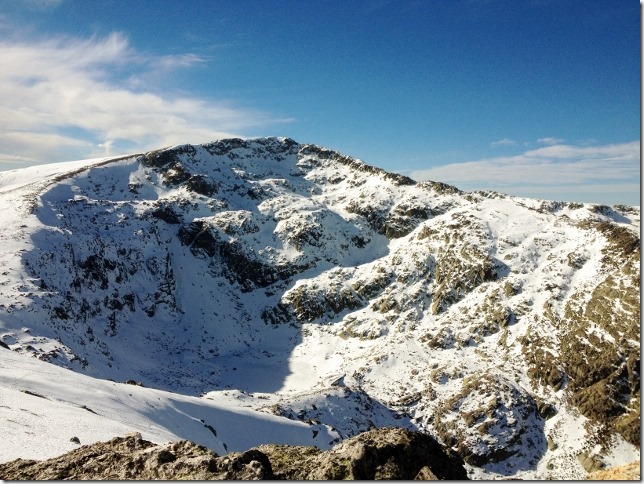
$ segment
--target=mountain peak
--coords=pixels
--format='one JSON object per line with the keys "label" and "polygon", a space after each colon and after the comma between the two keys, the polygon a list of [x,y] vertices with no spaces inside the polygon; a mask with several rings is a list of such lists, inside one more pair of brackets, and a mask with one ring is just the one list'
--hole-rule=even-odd
{"label": "mountain peak", "polygon": [[617,448],[630,458],[639,443],[639,210],[629,207],[549,202],[488,192],[467,193],[440,182],[417,182],[325,148],[284,138],[224,139],[200,145],[180,145],[131,156],[0,173],[0,207],[3,217],[0,287],[0,339],[9,350],[58,365],[99,381],[141,382],[145,396],[154,388],[180,394],[196,400],[225,397],[247,411],[253,409],[272,418],[324,424],[337,442],[375,427],[396,426],[430,433],[460,452],[476,476],[580,478],[584,467],[570,462],[583,447],[600,449],[593,458],[615,465]]}

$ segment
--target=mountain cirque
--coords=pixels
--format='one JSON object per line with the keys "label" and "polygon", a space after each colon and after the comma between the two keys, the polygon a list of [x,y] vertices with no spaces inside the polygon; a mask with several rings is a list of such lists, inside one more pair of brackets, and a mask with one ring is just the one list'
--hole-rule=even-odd
{"label": "mountain cirque", "polygon": [[326,427],[337,437],[328,446],[376,427],[396,426],[426,432],[462,455],[471,477],[582,478],[589,471],[638,460],[640,440],[640,263],[639,208],[545,201],[507,196],[494,192],[464,192],[443,183],[413,181],[327,149],[282,138],[230,139],[197,146],[187,145],[121,158],[37,167],[0,174],[0,209],[3,218],[0,284],[0,342],[8,348],[98,379],[141,382],[145,386],[209,399],[225,391],[242,391],[244,407]]}

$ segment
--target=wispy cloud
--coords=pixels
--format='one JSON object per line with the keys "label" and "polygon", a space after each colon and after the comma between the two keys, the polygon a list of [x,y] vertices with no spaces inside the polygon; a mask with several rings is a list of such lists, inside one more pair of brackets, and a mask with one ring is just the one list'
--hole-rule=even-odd
{"label": "wispy cloud", "polygon": [[640,160],[640,141],[598,146],[576,146],[565,144],[556,144],[526,151],[514,156],[498,157],[460,163],[453,163],[426,170],[419,170],[411,172],[410,176],[418,180],[435,180],[453,184],[464,190],[495,190],[512,194],[530,194],[551,193],[563,200],[569,199],[571,193],[583,193],[630,192],[634,199],[639,191]]}
{"label": "wispy cloud", "polygon": [[548,145],[554,145],[563,143],[566,140],[562,139],[553,137],[545,137],[537,140],[538,143]]}
{"label": "wispy cloud", "polygon": [[498,147],[511,146],[516,146],[517,142],[514,140],[507,138],[506,138],[490,143],[490,146],[494,148]]}
{"label": "wispy cloud", "polygon": [[187,95],[157,91],[147,82],[139,82],[157,72],[188,68],[205,61],[192,53],[158,56],[137,52],[122,33],[113,33],[105,37],[79,38],[60,37],[34,41],[0,41],[0,123],[4,128],[0,135],[0,161],[51,161],[108,155],[122,147],[127,147],[128,151],[143,150],[179,143],[208,141],[220,137],[238,135],[246,130],[288,121],[275,118],[266,113],[237,107],[231,103],[193,97]]}

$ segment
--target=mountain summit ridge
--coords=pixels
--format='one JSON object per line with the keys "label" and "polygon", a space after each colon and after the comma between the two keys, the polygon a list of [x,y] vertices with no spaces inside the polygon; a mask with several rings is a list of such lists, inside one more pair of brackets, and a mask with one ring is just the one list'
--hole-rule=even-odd
{"label": "mountain summit ridge", "polygon": [[416,182],[327,149],[285,138],[225,139],[201,145],[181,145],[131,156],[31,169],[29,181],[18,171],[0,175],[0,209],[5,220],[0,285],[0,340],[11,349],[102,380],[137,381],[148,387],[209,398],[226,391],[242,391],[241,405],[295,420],[318,422],[333,428],[340,440],[374,427],[393,425],[427,431],[460,453],[476,475],[579,478],[584,472],[576,457],[584,452],[609,465],[622,463],[615,450],[639,447],[639,208],[525,199],[492,192],[464,192],[440,182]]}

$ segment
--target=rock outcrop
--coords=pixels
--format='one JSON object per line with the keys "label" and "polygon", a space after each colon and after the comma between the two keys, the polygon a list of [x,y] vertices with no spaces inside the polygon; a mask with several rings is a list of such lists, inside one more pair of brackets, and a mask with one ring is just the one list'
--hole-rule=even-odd
{"label": "rock outcrop", "polygon": [[453,479],[463,480],[468,478],[461,458],[444,448],[428,435],[401,429],[386,428],[369,431],[347,440],[328,451],[321,451],[317,448],[280,445],[265,445],[242,452],[220,456],[204,447],[185,440],[162,445],[158,445],[142,439],[138,432],[107,441],[84,446],[58,457],[44,461],[37,461],[20,459],[0,465],[0,479],[13,480],[173,480],[181,479],[200,480],[250,480],[269,479],[292,480],[381,479],[420,479],[424,480]]}

